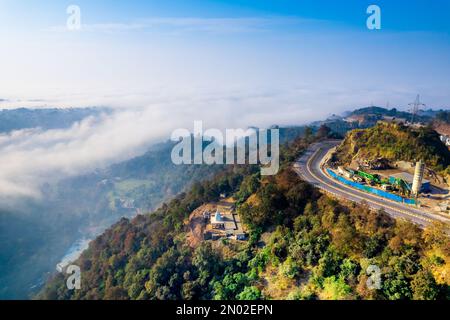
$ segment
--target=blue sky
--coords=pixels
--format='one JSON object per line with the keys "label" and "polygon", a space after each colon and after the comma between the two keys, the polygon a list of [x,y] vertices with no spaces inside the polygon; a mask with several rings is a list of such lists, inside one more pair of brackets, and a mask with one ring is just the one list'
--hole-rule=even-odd
{"label": "blue sky", "polygon": [[[418,92],[433,107],[449,106],[450,95],[450,1],[367,1],[363,0],[325,1],[242,0],[238,1],[184,0],[142,1],[86,0],[60,1],[0,0],[0,34],[8,48],[0,52],[5,67],[0,78],[0,98],[21,102],[8,104],[16,105],[28,100],[40,101],[67,106],[81,106],[87,104],[145,105],[153,102],[149,97],[158,93],[158,102],[182,93],[192,98],[217,96],[236,100],[236,96],[270,96],[273,104],[286,104],[286,115],[279,120],[283,123],[292,117],[290,106],[297,105],[309,120],[311,111],[317,112],[317,117],[368,104],[406,106]],[[71,33],[65,29],[67,16],[66,9],[71,3],[81,7],[83,30]],[[379,4],[382,15],[382,29],[373,31],[366,28],[366,10],[369,4]]]}
{"label": "blue sky", "polygon": [[449,18],[450,1],[402,0],[380,0],[376,1],[356,0],[337,1],[333,0],[232,0],[164,0],[137,1],[101,0],[88,1],[84,0],[72,1],[44,0],[39,2],[28,0],[2,0],[1,7],[5,18],[11,22],[16,21],[17,25],[23,25],[25,21],[43,23],[48,22],[58,23],[62,18],[60,12],[70,4],[75,4],[85,9],[86,22],[91,23],[119,21],[128,21],[133,19],[151,16],[190,17],[237,17],[260,16],[286,16],[325,20],[359,28],[364,25],[365,18],[363,14],[368,5],[373,4],[379,5],[383,10],[384,27],[388,30],[417,31],[417,30],[449,33],[450,29],[450,22]]}

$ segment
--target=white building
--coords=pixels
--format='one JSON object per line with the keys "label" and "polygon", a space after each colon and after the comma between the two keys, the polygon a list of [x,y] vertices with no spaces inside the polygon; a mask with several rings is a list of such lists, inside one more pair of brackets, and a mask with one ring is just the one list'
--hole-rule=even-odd
{"label": "white building", "polygon": [[441,135],[440,138],[443,143],[447,146],[450,146],[450,137],[445,135]]}

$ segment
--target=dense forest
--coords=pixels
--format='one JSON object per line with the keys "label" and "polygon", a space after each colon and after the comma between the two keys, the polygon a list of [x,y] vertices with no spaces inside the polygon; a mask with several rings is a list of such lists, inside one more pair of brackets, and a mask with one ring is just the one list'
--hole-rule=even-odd
{"label": "dense forest", "polygon": [[[226,299],[256,300],[261,299],[449,299],[450,244],[442,225],[433,225],[424,230],[408,222],[392,220],[386,213],[370,211],[365,204],[343,203],[328,197],[301,180],[291,169],[292,163],[315,138],[309,132],[305,138],[296,140],[282,149],[282,168],[276,176],[261,177],[257,166],[228,166],[212,179],[194,184],[189,191],[180,195],[151,214],[140,215],[131,220],[122,219],[91,243],[76,263],[81,267],[81,290],[69,291],[66,286],[67,275],[56,274],[36,298],[45,299]],[[204,203],[218,200],[221,193],[232,194],[237,201],[237,209],[249,231],[249,242],[239,242],[230,240],[204,241],[193,247],[186,242],[186,221],[192,211]],[[380,269],[380,285],[375,288],[367,285],[369,279],[368,266]]]}

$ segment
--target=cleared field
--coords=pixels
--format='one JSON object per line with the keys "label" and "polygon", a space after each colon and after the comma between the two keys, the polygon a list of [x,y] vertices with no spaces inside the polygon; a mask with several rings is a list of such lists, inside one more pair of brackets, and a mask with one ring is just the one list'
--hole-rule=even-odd
{"label": "cleared field", "polygon": [[121,181],[117,182],[114,183],[114,187],[115,191],[119,194],[125,194],[128,192],[132,191],[141,187],[149,188],[155,185],[155,182],[147,180],[131,179]]}

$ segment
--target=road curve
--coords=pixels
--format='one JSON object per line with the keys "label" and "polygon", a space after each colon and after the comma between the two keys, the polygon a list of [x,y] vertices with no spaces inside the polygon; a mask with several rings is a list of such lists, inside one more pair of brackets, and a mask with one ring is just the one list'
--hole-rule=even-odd
{"label": "road curve", "polygon": [[334,140],[329,140],[312,144],[308,149],[294,165],[294,169],[301,178],[324,191],[330,193],[339,198],[344,198],[348,200],[360,203],[364,201],[372,208],[377,210],[382,209],[395,218],[406,219],[424,227],[434,221],[450,222],[450,220],[442,216],[432,214],[411,206],[393,201],[362,191],[350,187],[339,182],[331,177],[323,170],[322,166],[329,151],[340,143],[340,141]]}

